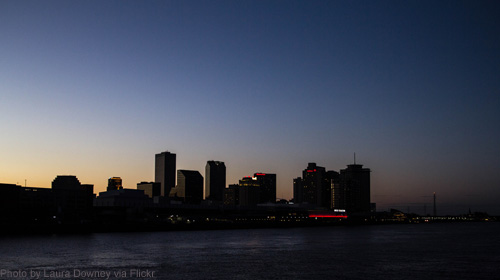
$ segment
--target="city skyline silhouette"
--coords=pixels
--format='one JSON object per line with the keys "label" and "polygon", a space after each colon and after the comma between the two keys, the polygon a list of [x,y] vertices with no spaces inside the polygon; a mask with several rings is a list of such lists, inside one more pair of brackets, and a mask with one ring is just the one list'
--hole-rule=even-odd
{"label": "city skyline silhouette", "polygon": [[0,142],[0,183],[49,188],[54,177],[60,174],[75,175],[83,182],[94,184],[94,193],[105,191],[109,177],[122,177],[125,188],[135,188],[136,183],[154,181],[154,161],[150,156],[166,149],[178,154],[176,170],[196,170],[203,174],[207,160],[223,161],[227,168],[226,184],[235,184],[243,177],[260,171],[277,174],[277,198],[293,198],[293,181],[310,161],[337,172],[352,163],[355,152],[359,163],[371,169],[371,199],[381,209],[393,208],[418,212],[432,210],[432,193],[437,192],[438,213],[460,214],[469,210],[500,214],[500,144],[500,113],[500,68],[499,4],[494,1],[383,2],[291,1],[253,2],[151,1],[145,2],[54,1],[40,2],[4,1],[0,6],[0,35],[5,38],[0,55],[0,124],[2,131]]}
{"label": "city skyline silhouette", "polygon": [[[208,168],[203,175],[197,170],[190,170],[176,169],[176,162],[177,154],[167,151],[155,155],[155,180],[150,182],[146,181],[137,182],[135,187],[124,188],[122,178],[114,176],[108,178],[107,188],[103,192],[96,190],[94,184],[81,184],[83,188],[91,187],[90,193],[86,190],[84,194],[86,200],[91,192],[94,194],[94,206],[103,206],[100,202],[96,202],[95,198],[114,196],[114,193],[108,193],[105,191],[123,190],[130,194],[136,190],[141,190],[141,194],[137,193],[139,201],[147,196],[151,199],[154,197],[163,197],[167,200],[151,200],[155,204],[160,204],[167,207],[171,204],[170,200],[195,205],[209,205],[213,203],[226,205],[226,199],[223,190],[227,190],[237,186],[241,187],[246,185],[243,181],[247,179],[251,181],[266,177],[272,176],[272,190],[266,189],[265,185],[261,185],[257,184],[255,189],[265,193],[266,198],[259,202],[257,200],[251,204],[241,204],[247,206],[257,206],[258,203],[283,203],[284,201],[300,205],[303,203],[311,204],[305,208],[316,207],[325,209],[346,211],[345,201],[340,203],[334,197],[334,193],[339,192],[332,189],[340,187],[345,188],[338,176],[343,173],[358,169],[364,173],[367,173],[367,183],[362,183],[363,187],[364,207],[362,212],[366,213],[371,212],[387,212],[400,211],[404,213],[423,216],[437,216],[436,197],[436,192],[431,195],[421,197],[429,198],[433,197],[431,202],[428,198],[425,202],[416,203],[412,202],[406,203],[394,204],[388,208],[377,207],[377,201],[371,197],[370,176],[371,170],[356,162],[356,153],[353,157],[353,163],[347,164],[345,169],[334,170],[322,167],[313,162],[308,163],[307,167],[302,171],[303,177],[299,176],[293,179],[292,191],[293,195],[290,199],[285,199],[277,195],[276,182],[277,174],[254,172],[254,176],[245,176],[236,182],[229,182],[225,184],[219,185],[220,198],[214,198],[209,196],[209,185],[207,175]],[[73,188],[74,183],[70,180],[76,180],[79,189],[81,187],[76,175],[69,175],[57,175],[56,179],[52,181],[52,188],[41,188],[38,186],[27,186],[27,182],[23,185],[18,182],[15,184],[0,182],[0,184],[8,188],[15,187],[26,187],[27,191],[39,190],[43,193],[47,193],[54,189],[54,183],[64,177],[64,179],[58,186],[56,183],[56,189],[63,188]],[[184,194],[186,191],[183,178],[181,183],[179,179],[180,174],[191,174],[199,176],[197,186],[200,190],[199,197],[194,201],[185,201]],[[441,216],[452,216],[470,214],[472,213],[471,208],[457,208],[450,212],[447,205],[444,205],[445,211],[440,213]],[[307,183],[307,175],[315,175],[317,171],[325,172],[322,176],[329,179],[325,183],[329,186],[320,186],[316,179]],[[216,163],[224,166],[224,172],[218,176],[218,180],[226,181],[225,163],[217,161],[209,160],[207,166]],[[297,190],[311,183],[314,188],[311,198],[307,199],[308,195],[302,192],[306,190]],[[482,215],[486,213],[484,209],[476,208],[473,212],[478,213]],[[170,185],[174,187],[168,187],[163,191],[164,180],[170,181],[165,185]],[[178,197],[177,191],[181,185],[182,197]],[[316,197],[317,190],[325,198]],[[8,192],[9,196],[4,198],[7,201],[13,198]],[[171,159],[164,163],[166,156]],[[354,180],[359,181],[361,177]],[[296,184],[299,179],[299,185]],[[353,213],[360,212],[359,210]]]}

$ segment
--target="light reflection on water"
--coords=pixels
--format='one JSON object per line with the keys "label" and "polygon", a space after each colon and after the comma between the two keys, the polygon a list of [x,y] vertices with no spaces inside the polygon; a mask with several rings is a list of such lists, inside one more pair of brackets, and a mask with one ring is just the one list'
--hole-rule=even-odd
{"label": "light reflection on water", "polygon": [[454,224],[388,225],[349,227],[199,231],[148,233],[105,233],[70,236],[32,236],[0,238],[0,270],[95,270],[120,271],[134,268],[155,271],[156,279],[419,279],[423,278],[456,279],[492,279],[497,277],[496,266],[500,261],[500,241],[496,238],[500,230],[500,223],[458,223]]}

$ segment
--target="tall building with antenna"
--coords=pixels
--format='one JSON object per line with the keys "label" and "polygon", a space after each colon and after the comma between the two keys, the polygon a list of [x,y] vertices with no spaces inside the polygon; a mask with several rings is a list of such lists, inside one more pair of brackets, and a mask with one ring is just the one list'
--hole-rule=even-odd
{"label": "tall building with antenna", "polygon": [[[367,168],[363,168],[363,165],[357,164],[355,162],[355,155],[354,158],[354,164],[347,165],[347,168],[340,170],[339,179],[339,184],[338,188],[334,188],[333,201],[345,206],[345,210],[351,213],[356,213],[369,212],[371,208],[370,199],[370,174],[371,170]],[[337,193],[334,191],[337,190]]]}

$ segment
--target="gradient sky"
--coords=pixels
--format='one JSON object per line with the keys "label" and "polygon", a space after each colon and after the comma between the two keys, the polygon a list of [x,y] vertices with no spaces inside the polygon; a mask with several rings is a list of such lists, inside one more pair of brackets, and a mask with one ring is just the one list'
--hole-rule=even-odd
{"label": "gradient sky", "polygon": [[309,161],[336,171],[353,162],[354,151],[358,162],[371,169],[371,196],[380,211],[393,207],[420,213],[431,212],[433,191],[437,193],[439,214],[460,214],[470,209],[500,215],[500,16],[500,1],[251,1],[0,1],[0,182],[40,187],[49,187],[56,175],[75,174],[82,183],[94,184],[95,192],[104,191],[109,177],[121,176],[126,188],[135,188],[139,181],[154,181],[154,154],[167,150],[177,154],[177,168],[198,170],[204,177],[206,160],[223,160],[227,167],[227,184],[237,183],[240,178],[258,172],[277,173],[279,198],[292,198],[292,178],[300,176]]}

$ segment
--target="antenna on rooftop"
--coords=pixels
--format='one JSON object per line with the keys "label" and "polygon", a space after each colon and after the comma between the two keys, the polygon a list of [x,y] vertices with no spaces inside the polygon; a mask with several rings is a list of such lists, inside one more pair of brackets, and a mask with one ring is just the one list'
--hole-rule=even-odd
{"label": "antenna on rooftop", "polygon": [[356,164],[356,153],[354,151],[354,164]]}

